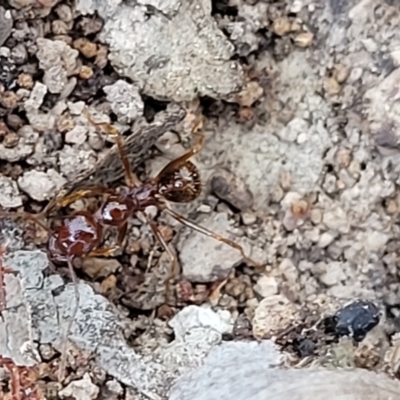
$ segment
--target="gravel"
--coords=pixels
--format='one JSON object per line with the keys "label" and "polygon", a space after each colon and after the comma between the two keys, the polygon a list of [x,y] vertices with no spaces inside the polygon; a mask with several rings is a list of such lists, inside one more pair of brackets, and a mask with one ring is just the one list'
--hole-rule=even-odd
{"label": "gravel", "polygon": [[[193,158],[203,180],[203,194],[190,204],[172,205],[179,213],[243,245],[245,253],[265,265],[261,271],[249,267],[238,250],[181,226],[162,213],[152,210],[152,217],[179,261],[182,272],[172,284],[172,300],[166,302],[164,281],[170,268],[169,257],[153,238],[150,228],[138,217],[131,218],[125,242],[113,259],[76,262],[82,303],[70,334],[69,375],[63,385],[54,381],[62,334],[73,307],[74,289],[62,264],[52,271],[41,249],[47,240],[38,228],[19,220],[17,226],[0,219],[5,269],[0,268],[0,284],[7,301],[0,324],[0,354],[32,373],[35,364],[45,361],[44,386],[61,397],[127,399],[166,398],[171,387],[170,399],[201,399],[206,391],[210,399],[232,397],[230,390],[245,398],[258,399],[256,394],[272,400],[279,390],[292,390],[301,398],[326,398],[350,390],[350,399],[389,398],[388,390],[398,393],[399,345],[398,329],[400,285],[398,272],[400,197],[398,84],[400,60],[399,13],[396,4],[374,0],[316,3],[308,0],[273,2],[250,0],[219,1],[199,0],[189,2],[148,0],[145,4],[77,0],[73,2],[12,0],[0,10],[0,208],[39,212],[48,201],[89,185],[122,186],[124,171],[111,137],[90,124],[83,112],[85,106],[96,120],[110,122],[121,131],[132,170],[144,179],[190,147],[193,129],[200,128],[206,137],[203,149]],[[373,304],[383,315],[373,313],[367,329],[354,345],[353,325],[339,337],[322,326],[326,315],[339,315],[347,304]],[[96,208],[95,199],[84,199],[69,209],[55,212],[47,222],[51,226],[72,210]],[[212,362],[213,351],[234,360],[232,369]],[[288,352],[297,369],[280,367]],[[109,230],[104,244],[113,243],[116,233]],[[238,366],[249,371],[238,379]],[[349,365],[354,371],[336,371]],[[326,366],[330,371],[307,368]]]}

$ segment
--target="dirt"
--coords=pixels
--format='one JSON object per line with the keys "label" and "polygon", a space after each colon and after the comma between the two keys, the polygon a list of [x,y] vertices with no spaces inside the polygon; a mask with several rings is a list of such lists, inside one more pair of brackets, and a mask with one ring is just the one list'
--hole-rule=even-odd
{"label": "dirt", "polygon": [[[81,282],[82,308],[72,335],[81,348],[68,358],[68,378],[60,395],[76,397],[82,385],[88,390],[78,398],[130,398],[132,387],[144,396],[162,384],[167,386],[187,369],[168,370],[155,356],[166,361],[170,354],[162,347],[172,343],[180,348],[169,322],[193,305],[212,308],[231,329],[215,329],[215,343],[222,339],[273,340],[290,356],[291,366],[351,366],[399,377],[398,346],[400,281],[398,272],[400,199],[398,158],[400,121],[397,103],[400,59],[400,10],[395,3],[375,0],[330,1],[199,0],[184,7],[174,0],[142,4],[29,0],[14,0],[0,6],[0,206],[6,211],[40,212],[49,202],[75,190],[95,185],[117,187],[124,184],[122,163],[111,135],[93,126],[83,112],[85,105],[98,122],[111,122],[123,135],[128,158],[141,179],[156,175],[169,161],[187,151],[198,140],[191,132],[199,126],[206,137],[201,151],[192,158],[202,178],[202,195],[188,204],[174,204],[174,210],[242,246],[245,253],[179,224],[176,219],[153,208],[147,211],[180,264],[180,273],[167,294],[164,283],[171,270],[170,256],[159,245],[145,219],[137,215],[129,221],[128,237],[109,262],[99,258],[75,264]],[[50,361],[37,354],[47,369],[40,383],[51,397],[60,350],[61,326],[70,314],[75,291],[43,270],[49,267],[37,253],[28,253],[37,265],[37,279],[25,272],[14,254],[21,249],[45,249],[46,237],[19,218],[15,227],[2,233],[10,256],[22,276],[22,294],[27,281],[43,303],[60,313],[60,321],[52,320],[47,328],[40,325],[40,316],[33,317],[33,327],[22,334],[21,344],[33,341],[38,330],[40,343],[56,350]],[[360,341],[327,328],[326,319],[356,300],[371,302],[380,312]],[[118,357],[129,351],[130,357],[149,356],[152,363],[140,366],[147,374],[153,367],[166,379],[145,381],[140,374],[129,377],[112,363],[104,348],[95,344],[106,330],[123,332],[112,344],[119,347]],[[83,199],[52,214],[46,222],[53,228],[61,216],[80,209],[95,209],[99,199]],[[85,336],[84,326],[94,323],[82,310],[105,306],[92,338]],[[9,344],[0,344],[1,356],[27,361],[26,355]],[[25,317],[31,308],[40,310],[40,302],[27,295]],[[6,273],[10,293],[21,285]],[[55,271],[69,282],[68,268],[61,266]],[[14,232],[24,225],[24,246]],[[110,232],[105,239],[106,246],[113,242],[118,233]],[[194,356],[187,365],[188,371],[200,361]],[[85,352],[96,353],[90,363]],[[254,268],[248,258],[264,268]],[[103,372],[96,376],[95,365]]]}

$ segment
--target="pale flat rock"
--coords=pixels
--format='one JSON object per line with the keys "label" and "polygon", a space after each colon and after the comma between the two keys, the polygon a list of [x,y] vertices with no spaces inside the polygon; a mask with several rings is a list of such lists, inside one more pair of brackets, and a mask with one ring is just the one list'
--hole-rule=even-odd
{"label": "pale flat rock", "polygon": [[10,148],[5,146],[1,142],[0,147],[0,160],[5,160],[9,162],[16,162],[25,159],[33,153],[35,145],[39,137],[38,133],[29,125],[26,125],[19,129],[17,133],[19,137],[18,144],[14,147]]}
{"label": "pale flat rock", "polygon": [[6,209],[18,207],[22,206],[22,199],[19,191],[16,182],[11,179],[11,178],[0,175],[0,203],[1,207]]}
{"label": "pale flat rock", "polygon": [[[155,400],[166,393],[172,381],[201,364],[202,360],[216,344],[221,343],[223,334],[231,332],[233,323],[229,312],[216,313],[210,309],[192,306],[185,309],[171,321],[176,333],[176,339],[167,345],[161,346],[146,355],[137,354],[125,340],[122,331],[125,321],[116,308],[102,296],[95,293],[91,287],[84,282],[79,282],[77,289],[79,293],[79,309],[69,335],[70,342],[80,350],[93,354],[99,366],[120,382]],[[18,289],[13,290],[9,285],[10,275],[6,274],[6,292],[15,299],[9,303],[9,307],[17,307],[16,301],[22,304],[19,319],[7,308],[3,314],[5,318],[0,321],[0,332],[16,332],[12,336],[5,333],[0,338],[0,356],[7,356],[25,365],[31,365],[36,361],[25,354],[24,349],[33,348],[33,355],[37,345],[33,340],[42,344],[48,344],[60,351],[66,327],[75,309],[75,290],[72,284],[65,285],[59,275],[44,276],[43,271],[49,266],[47,256],[44,252],[15,250],[6,257],[5,265],[17,273],[15,277],[16,283],[10,283]],[[71,387],[64,395],[74,396],[73,392],[78,393],[76,385],[74,391]],[[94,394],[91,389],[84,397],[89,398]]]}
{"label": "pale flat rock", "polygon": [[130,84],[123,80],[117,80],[114,84],[104,87],[103,89],[110,104],[112,111],[118,116],[118,120],[122,123],[130,123],[143,114],[144,104],[139,93],[138,88],[134,85]]}
{"label": "pale flat rock", "polygon": [[361,369],[345,370],[310,369],[302,370],[276,368],[280,360],[279,355],[270,342],[254,343],[239,343],[231,342],[214,348],[205,361],[204,365],[177,381],[170,392],[169,400],[310,400],[394,400],[400,396],[400,383],[392,380],[382,374],[378,374]]}
{"label": "pale flat rock", "polygon": [[[199,95],[217,98],[226,98],[234,92],[239,91],[244,84],[244,75],[239,63],[231,59],[234,54],[234,47],[219,29],[211,14],[212,9],[211,0],[196,0],[188,2],[173,0],[162,2],[153,0],[150,4],[115,2],[106,2],[95,0],[78,0],[76,6],[77,10],[84,14],[97,12],[105,21],[101,34],[102,40],[110,46],[109,60],[120,75],[131,79],[143,93],[161,100],[190,101]],[[155,7],[155,12],[148,14],[148,6]]]}
{"label": "pale flat rock", "polygon": [[53,169],[50,169],[46,172],[34,170],[26,171],[18,180],[18,184],[21,190],[28,194],[32,198],[38,201],[42,201],[47,200],[53,197],[55,192],[57,192],[66,182],[65,178],[62,177],[58,172]]}
{"label": "pale flat rock", "polygon": [[[186,237],[182,237],[178,245],[179,256],[183,271],[183,276],[190,281],[199,282],[210,282],[227,277],[231,270],[242,262],[243,258],[239,251],[226,244],[198,232],[192,231]],[[199,224],[216,233],[224,236],[231,240],[238,241],[238,238],[231,234],[232,226],[226,213],[212,213],[199,221]],[[245,247],[245,251],[248,256],[250,251]]]}
{"label": "pale flat rock", "polygon": [[43,82],[51,93],[62,93],[69,83],[69,77],[73,74],[79,72],[77,69],[77,58],[79,53],[78,50],[72,49],[66,42],[59,40],[52,40],[45,38],[38,38],[37,41],[38,51],[36,55],[39,61],[39,68],[43,70],[44,72]]}

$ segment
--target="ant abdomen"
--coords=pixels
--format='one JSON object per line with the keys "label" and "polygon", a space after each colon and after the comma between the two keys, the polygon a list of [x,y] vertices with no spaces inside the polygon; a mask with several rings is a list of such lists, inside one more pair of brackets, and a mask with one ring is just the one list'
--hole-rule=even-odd
{"label": "ant abdomen", "polygon": [[60,261],[69,260],[73,259],[73,258],[85,256],[98,247],[102,239],[102,228],[96,219],[90,213],[84,212],[77,212],[71,216],[63,219],[62,223],[49,238],[48,247],[53,258]]}

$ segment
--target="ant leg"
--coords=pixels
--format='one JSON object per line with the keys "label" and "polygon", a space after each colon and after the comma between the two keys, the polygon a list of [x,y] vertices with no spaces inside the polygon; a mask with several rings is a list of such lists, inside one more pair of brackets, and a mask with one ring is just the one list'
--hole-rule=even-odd
{"label": "ant leg", "polygon": [[255,267],[260,270],[264,268],[264,266],[256,262],[247,256],[246,255],[242,246],[235,242],[231,240],[209,230],[188,219],[181,215],[176,212],[165,205],[163,209],[175,219],[185,226],[186,226],[194,230],[207,236],[215,239],[228,245],[233,248],[237,249],[243,257],[247,262]]}
{"label": "ant leg", "polygon": [[151,221],[145,213],[144,214],[147,221],[151,228],[154,235],[164,249],[167,253],[170,259],[171,263],[171,269],[170,273],[165,281],[167,302],[169,300],[168,298],[170,291],[170,281],[176,278],[178,274],[178,264],[176,256],[172,252],[165,240],[154,221]]}
{"label": "ant leg", "polygon": [[43,229],[49,233],[52,233],[52,230],[43,223],[38,219],[40,215],[33,214],[26,212],[12,212],[8,211],[0,210],[0,216],[9,217],[13,217],[27,219],[31,220],[38,225]]}
{"label": "ant leg", "polygon": [[121,247],[126,236],[128,224],[124,223],[120,228],[116,245],[108,248],[102,248],[94,250],[89,254],[89,257],[102,256],[108,256],[112,255],[115,251]]}
{"label": "ant leg", "polygon": [[61,359],[58,372],[58,381],[61,383],[65,377],[64,374],[65,374],[67,357],[67,351],[68,337],[70,333],[72,326],[78,312],[79,308],[80,299],[78,287],[78,282],[72,263],[71,258],[67,262],[72,281],[74,286],[75,296],[75,307],[72,314],[70,318],[66,329],[64,335],[61,348]]}
{"label": "ant leg", "polygon": [[70,204],[82,198],[87,197],[106,194],[111,194],[115,192],[111,189],[100,187],[95,187],[97,188],[79,190],[58,200],[54,200],[50,201],[48,205],[37,215],[40,216],[44,216],[48,214],[52,210],[55,208],[65,207]]}
{"label": "ant leg", "polygon": [[136,174],[132,172],[129,161],[124,148],[123,138],[117,129],[110,124],[106,123],[96,123],[93,119],[85,107],[84,113],[88,119],[91,124],[96,127],[103,129],[107,133],[113,137],[114,137],[116,142],[123,165],[125,172],[125,177],[128,187],[136,187],[141,186],[142,182],[139,179]]}

